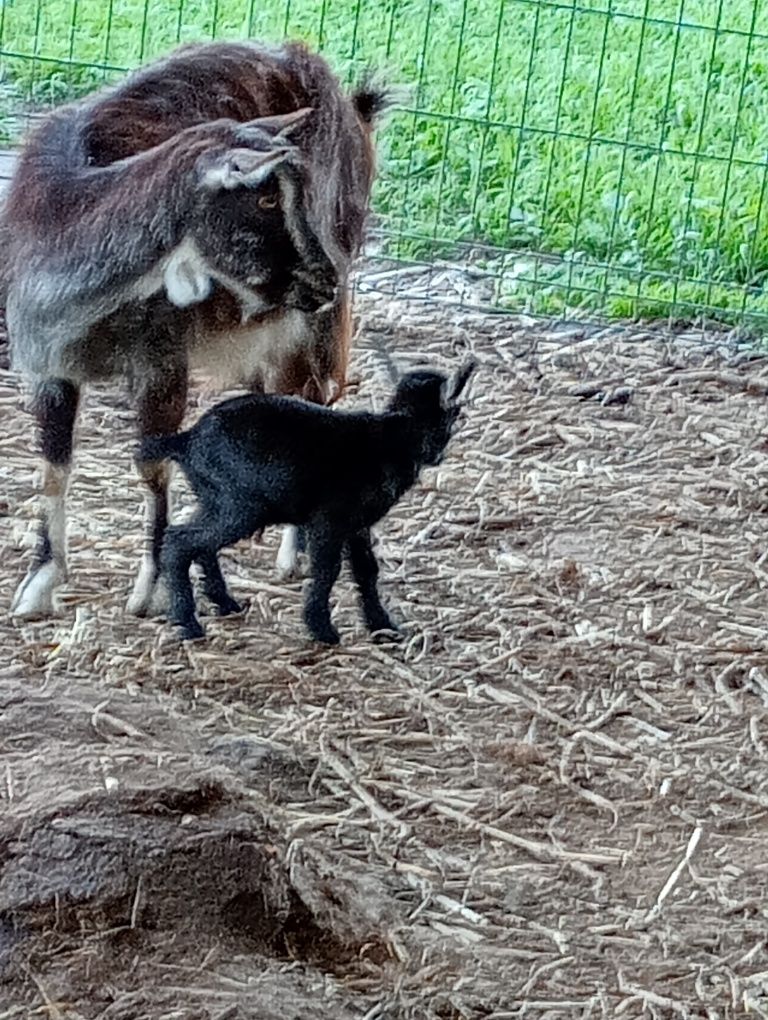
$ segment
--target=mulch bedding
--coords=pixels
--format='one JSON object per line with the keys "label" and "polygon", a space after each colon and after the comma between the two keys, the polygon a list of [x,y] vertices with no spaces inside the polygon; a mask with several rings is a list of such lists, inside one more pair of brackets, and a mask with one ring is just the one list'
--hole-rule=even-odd
{"label": "mulch bedding", "polygon": [[[275,576],[276,529],[223,555],[234,594],[250,601],[244,617],[206,620],[208,640],[181,647],[163,620],[135,620],[123,612],[141,550],[142,497],[131,466],[132,411],[120,387],[93,388],[81,417],[70,501],[70,574],[56,619],[20,624],[7,611],[30,552],[36,511],[31,422],[7,362],[0,370],[0,472],[2,476],[0,621],[0,1016],[172,1020],[407,1018],[709,1017],[768,1016],[767,906],[768,838],[768,653],[766,649],[768,360],[742,349],[726,333],[566,325],[478,314],[368,294],[360,296],[361,327],[347,404],[381,407],[390,385],[378,345],[389,347],[401,368],[424,361],[450,370],[469,349],[480,362],[464,421],[441,468],[431,470],[378,528],[383,595],[405,630],[402,644],[373,644],[362,627],[348,576],[337,584],[338,649],[312,646],[301,625],[302,582],[282,583]],[[215,398],[197,390],[190,420]]]}

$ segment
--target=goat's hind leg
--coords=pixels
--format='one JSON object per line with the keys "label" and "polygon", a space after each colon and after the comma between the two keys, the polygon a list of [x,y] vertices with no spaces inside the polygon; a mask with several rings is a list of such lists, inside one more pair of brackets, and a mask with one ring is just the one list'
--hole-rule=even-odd
{"label": "goat's hind leg", "polygon": [[377,585],[379,570],[378,562],[373,550],[370,532],[368,529],[364,529],[347,539],[347,550],[354,579],[359,590],[363,614],[368,630],[373,633],[384,631],[396,635],[398,630],[381,602]]}
{"label": "goat's hind leg", "polygon": [[256,531],[262,524],[258,521],[217,519],[201,511],[188,524],[171,526],[166,529],[161,556],[162,571],[168,585],[170,599],[169,620],[180,628],[183,640],[193,640],[204,636],[204,631],[195,614],[194,596],[189,575],[192,562],[200,562],[205,573],[205,592],[219,608],[221,616],[241,611],[241,607],[229,594],[218,563],[217,553],[221,548],[231,545]]}
{"label": "goat's hind leg", "polygon": [[168,525],[169,507],[168,489],[172,475],[171,465],[162,463],[149,463],[138,466],[139,475],[145,487],[145,549],[134,585],[126,606],[128,612],[140,617],[163,613],[167,599],[160,577],[160,553],[164,535]]}
{"label": "goat's hind leg", "polygon": [[[145,486],[145,549],[139,572],[127,604],[127,610],[137,616],[162,613],[166,607],[167,595],[160,577],[160,559],[163,540],[169,518],[169,487],[173,468],[168,462],[148,462],[137,464],[138,473]],[[187,381],[186,370],[176,366],[167,373],[162,380],[155,376],[144,382],[138,395],[137,419],[140,440],[149,436],[175,433],[181,425],[186,403]]]}
{"label": "goat's hind leg", "polygon": [[196,558],[203,570],[203,586],[206,597],[217,607],[220,617],[237,614],[243,611],[243,607],[233,598],[229,592],[219,564],[218,556],[215,551],[206,550]]}
{"label": "goat's hind leg", "polygon": [[181,635],[183,640],[195,640],[204,636],[204,632],[195,614],[194,594],[189,574],[191,565],[200,552],[202,537],[202,529],[193,522],[188,524],[171,526],[166,529],[162,546],[161,559],[162,572],[169,588],[169,618],[172,623],[181,628]]}
{"label": "goat's hind leg", "polygon": [[49,379],[41,384],[36,393],[33,406],[38,425],[44,462],[42,491],[44,507],[39,529],[38,547],[33,565],[15,593],[11,608],[12,615],[21,618],[36,618],[51,615],[55,609],[53,599],[56,587],[67,577],[67,550],[66,495],[71,466],[73,435],[79,400],[79,388],[73,383],[63,379]]}

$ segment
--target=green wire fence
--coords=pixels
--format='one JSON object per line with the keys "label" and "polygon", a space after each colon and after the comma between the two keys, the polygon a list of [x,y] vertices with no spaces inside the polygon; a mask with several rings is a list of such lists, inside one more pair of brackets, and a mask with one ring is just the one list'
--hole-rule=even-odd
{"label": "green wire fence", "polygon": [[344,79],[351,80],[369,63],[410,92],[380,133],[381,172],[375,195],[374,254],[404,271],[378,275],[396,283],[424,266],[432,280],[464,280],[450,291],[457,302],[578,317],[703,316],[761,327],[768,317],[768,200],[768,0],[265,0],[6,0],[0,6],[0,123],[8,147],[14,144],[35,110],[77,95],[180,43],[215,38],[305,39],[323,51]]}

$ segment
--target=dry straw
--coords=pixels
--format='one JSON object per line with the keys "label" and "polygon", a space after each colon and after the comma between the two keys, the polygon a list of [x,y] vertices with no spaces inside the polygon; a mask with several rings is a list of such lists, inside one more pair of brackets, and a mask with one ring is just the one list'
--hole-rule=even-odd
{"label": "dry straw", "polygon": [[[59,620],[20,626],[1,618],[4,659],[0,672],[0,844],[4,845],[0,906],[13,906],[15,928],[0,925],[0,1018],[270,1017],[417,1018],[709,1017],[768,1016],[765,898],[768,754],[766,359],[746,357],[727,334],[548,326],[361,295],[362,322],[350,404],[382,403],[390,384],[373,340],[386,343],[401,368],[424,360],[451,369],[468,350],[480,360],[466,420],[443,466],[429,473],[379,530],[384,595],[406,627],[401,646],[372,645],[361,627],[349,584],[339,584],[340,649],[311,647],[300,623],[301,584],[279,584],[273,572],[276,532],[226,555],[234,593],[251,599],[245,618],[208,623],[209,642],[180,648],[162,624],[125,617],[122,609],[138,559],[141,497],[130,468],[131,410],[124,396],[106,388],[90,394],[82,421],[72,491],[71,577]],[[3,504],[1,604],[6,608],[22,567],[33,511],[29,430],[11,374],[0,375]]]}

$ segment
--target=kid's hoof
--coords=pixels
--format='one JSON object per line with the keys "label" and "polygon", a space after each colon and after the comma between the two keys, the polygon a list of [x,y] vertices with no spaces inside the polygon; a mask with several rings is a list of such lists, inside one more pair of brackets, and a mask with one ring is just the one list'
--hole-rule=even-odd
{"label": "kid's hoof", "polygon": [[311,633],[313,638],[316,642],[330,646],[334,646],[340,644],[340,637],[338,631],[334,628],[326,629],[313,630]]}
{"label": "kid's hoof", "polygon": [[218,616],[223,617],[240,614],[245,612],[246,606],[238,602],[230,596],[228,596],[217,605]]}
{"label": "kid's hoof", "polygon": [[198,621],[195,620],[180,627],[180,636],[182,641],[193,641],[202,639],[205,635],[204,630]]}
{"label": "kid's hoof", "polygon": [[385,610],[381,607],[364,614],[364,617],[367,628],[372,634],[383,631],[398,632],[399,629]]}

